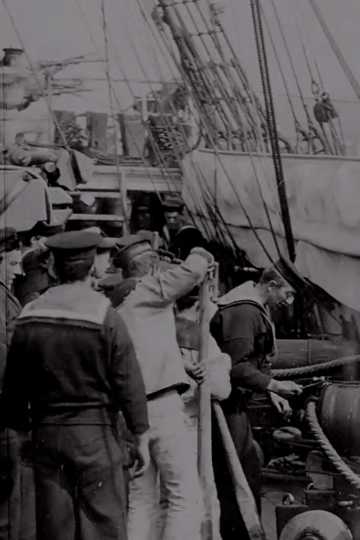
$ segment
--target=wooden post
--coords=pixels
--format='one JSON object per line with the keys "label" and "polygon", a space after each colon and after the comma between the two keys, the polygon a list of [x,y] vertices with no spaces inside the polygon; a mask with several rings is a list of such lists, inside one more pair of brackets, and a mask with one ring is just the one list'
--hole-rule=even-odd
{"label": "wooden post", "polygon": [[[206,380],[199,386],[199,412],[198,435],[198,464],[201,486],[202,486],[205,512],[204,518],[202,525],[201,535],[203,540],[212,540],[214,536],[212,516],[212,491],[214,483],[212,463],[211,440],[211,399],[209,382]],[[199,363],[204,364],[208,355],[209,337],[210,309],[209,284],[206,277],[201,287],[200,298],[200,338]]]}
{"label": "wooden post", "polygon": [[226,456],[234,487],[237,503],[249,536],[250,540],[267,540],[258,514],[254,497],[249,486],[236,451],[224,414],[219,403],[213,402],[213,407],[221,435]]}

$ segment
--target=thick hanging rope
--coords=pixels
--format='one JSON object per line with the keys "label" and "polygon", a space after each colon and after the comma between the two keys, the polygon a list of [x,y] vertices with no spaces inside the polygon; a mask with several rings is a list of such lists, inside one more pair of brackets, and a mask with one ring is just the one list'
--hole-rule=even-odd
{"label": "thick hanging rope", "polygon": [[290,260],[294,263],[295,257],[295,247],[287,201],[287,195],[278,138],[274,106],[272,98],[272,93],[264,38],[259,0],[250,0],[253,20],[260,71],[264,94],[268,127],[270,138],[275,174],[278,190],[281,211],[288,251]]}

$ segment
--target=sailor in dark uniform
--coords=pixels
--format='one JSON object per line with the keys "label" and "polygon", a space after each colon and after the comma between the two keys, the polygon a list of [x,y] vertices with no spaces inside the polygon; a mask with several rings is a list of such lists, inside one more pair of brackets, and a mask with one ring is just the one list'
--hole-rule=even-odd
{"label": "sailor in dark uniform", "polygon": [[149,461],[147,436],[148,420],[144,385],[131,340],[122,319],[109,304],[108,300],[90,287],[90,274],[100,236],[93,232],[63,232],[47,240],[47,246],[54,254],[54,265],[60,284],[26,305],[19,317],[9,352],[2,397],[2,424],[18,430],[32,429],[34,448],[38,540],[126,540],[126,507],[121,446],[116,429],[118,411],[122,410],[128,426],[137,442],[134,474],[142,474]]}
{"label": "sailor in dark uniform", "polygon": [[[291,303],[294,297],[294,291],[274,267],[264,270],[258,284],[250,281],[234,288],[218,300],[218,309],[211,322],[210,329],[221,350],[231,356],[232,368],[230,373],[232,389],[230,397],[221,404],[240,460],[260,511],[261,466],[254,442],[247,410],[248,397],[250,392],[266,393],[279,413],[286,414],[291,411],[286,398],[299,394],[303,389],[293,381],[279,381],[272,378],[271,371],[271,358],[275,349],[275,339],[274,328],[268,311],[270,307],[284,303]],[[221,508],[221,532],[223,540],[230,540],[242,537],[246,538],[246,532],[236,503],[230,475],[224,462],[224,450],[214,421],[214,471]]]}
{"label": "sailor in dark uniform", "polygon": [[[0,229],[0,394],[1,394],[8,350],[14,330],[16,320],[21,310],[21,306],[17,299],[12,292],[12,287],[15,277],[21,273],[21,255],[16,231],[11,228]],[[20,480],[21,474],[18,459],[20,448],[19,440],[15,433],[9,430],[0,429],[0,540],[17,540],[20,529],[21,511]]]}
{"label": "sailor in dark uniform", "polygon": [[206,242],[200,230],[193,225],[187,222],[183,214],[185,204],[180,197],[173,195],[169,195],[164,198],[162,206],[166,223],[163,229],[163,235],[167,244],[167,248],[176,258],[184,260],[189,254],[193,247],[207,247]]}

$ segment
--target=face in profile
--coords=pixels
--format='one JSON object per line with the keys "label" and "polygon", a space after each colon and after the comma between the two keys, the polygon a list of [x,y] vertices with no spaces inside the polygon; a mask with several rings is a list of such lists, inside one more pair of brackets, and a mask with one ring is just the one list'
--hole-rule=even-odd
{"label": "face in profile", "polygon": [[279,305],[286,306],[290,305],[293,303],[295,296],[295,292],[292,287],[288,283],[280,284],[274,281],[269,283],[267,291],[267,304],[272,307],[281,306]]}
{"label": "face in profile", "polygon": [[2,260],[0,264],[0,277],[3,282],[10,290],[12,286],[16,276],[18,275],[22,275],[22,268],[21,263],[22,257],[20,249],[16,249],[11,251],[3,253],[2,256]]}

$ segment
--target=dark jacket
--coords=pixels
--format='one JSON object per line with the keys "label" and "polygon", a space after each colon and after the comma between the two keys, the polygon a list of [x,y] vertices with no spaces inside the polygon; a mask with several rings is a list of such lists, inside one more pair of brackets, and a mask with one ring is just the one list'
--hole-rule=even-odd
{"label": "dark jacket", "polygon": [[6,416],[1,420],[4,426],[24,429],[29,427],[28,403],[31,407],[31,415],[35,424],[45,421],[49,423],[111,423],[111,413],[121,410],[131,431],[135,433],[142,433],[147,429],[148,423],[144,385],[131,340],[122,319],[109,305],[109,301],[85,284],[71,284],[54,287],[34,301],[26,305],[18,319],[9,353],[4,382],[2,405],[1,409]]}
{"label": "dark jacket", "polygon": [[17,299],[10,291],[3,282],[0,281],[0,394],[2,388],[3,378],[6,366],[6,362],[8,350],[14,330],[16,320],[21,310],[21,305]]}
{"label": "dark jacket", "polygon": [[[274,333],[267,312],[263,306],[249,295],[240,293],[229,297],[229,302],[220,303],[219,308],[211,322],[211,332],[222,351],[228,354],[232,361],[231,380],[233,388],[241,387],[258,392],[264,391],[269,383],[271,378],[270,372],[271,365],[269,358],[274,349]],[[250,289],[245,287],[243,289]]]}

